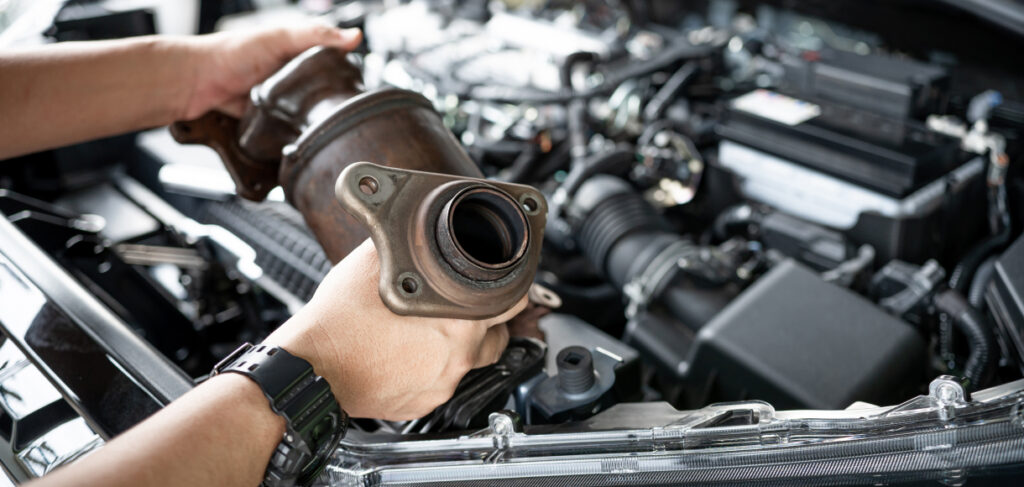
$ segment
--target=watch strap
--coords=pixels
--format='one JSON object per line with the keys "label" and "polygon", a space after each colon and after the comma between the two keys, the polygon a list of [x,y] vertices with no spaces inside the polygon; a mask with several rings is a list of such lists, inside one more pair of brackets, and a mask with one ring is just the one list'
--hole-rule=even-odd
{"label": "watch strap", "polygon": [[311,364],[279,347],[246,343],[215,366],[214,373],[237,373],[247,376],[259,385],[267,398],[273,411],[286,419],[286,432],[271,457],[265,476],[264,485],[277,487],[308,483],[320,472],[346,431],[348,417],[338,404],[326,380],[315,374]]}

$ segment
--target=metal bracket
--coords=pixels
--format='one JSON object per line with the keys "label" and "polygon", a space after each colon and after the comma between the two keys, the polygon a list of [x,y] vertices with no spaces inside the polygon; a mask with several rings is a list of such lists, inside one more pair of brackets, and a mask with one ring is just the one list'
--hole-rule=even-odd
{"label": "metal bracket", "polygon": [[544,195],[529,186],[388,167],[360,161],[346,168],[336,181],[335,192],[340,204],[368,228],[380,258],[379,292],[384,303],[397,314],[471,319],[493,317],[511,308],[530,289],[539,259],[547,211]]}
{"label": "metal bracket", "polygon": [[627,301],[626,317],[632,319],[640,310],[645,309],[652,299],[656,298],[658,293],[663,290],[664,284],[677,274],[684,265],[683,256],[692,250],[693,244],[685,240],[680,240],[669,245],[662,250],[641,273],[623,286],[623,293]]}

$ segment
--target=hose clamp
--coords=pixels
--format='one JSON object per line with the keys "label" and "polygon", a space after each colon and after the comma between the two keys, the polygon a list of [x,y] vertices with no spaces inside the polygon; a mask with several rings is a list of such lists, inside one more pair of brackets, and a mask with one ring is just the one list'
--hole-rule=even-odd
{"label": "hose clamp", "polygon": [[625,312],[627,319],[632,319],[641,309],[645,309],[652,300],[658,296],[679,271],[692,264],[685,256],[693,251],[693,244],[686,240],[678,240],[667,246],[655,256],[642,272],[623,286],[623,293],[626,299],[626,308]]}

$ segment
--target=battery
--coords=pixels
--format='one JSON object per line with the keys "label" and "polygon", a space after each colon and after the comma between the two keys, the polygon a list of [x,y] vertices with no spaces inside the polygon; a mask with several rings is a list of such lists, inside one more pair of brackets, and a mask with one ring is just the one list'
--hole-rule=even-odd
{"label": "battery", "polygon": [[937,258],[944,263],[952,262],[983,231],[985,219],[969,217],[984,214],[984,157],[975,157],[903,197],[894,197],[743,145],[724,139],[708,170],[721,171],[734,180],[734,187],[742,197],[763,203],[785,213],[843,232],[856,244],[868,244],[874,247],[879,263],[895,258],[919,264],[930,258]]}
{"label": "battery", "polygon": [[973,214],[983,214],[983,159],[960,150],[960,140],[928,129],[922,121],[930,114],[941,113],[948,95],[949,75],[944,67],[903,58],[876,54],[867,56],[831,51],[779,58],[783,74],[775,90],[758,89],[726,101],[716,131],[721,140],[712,169],[723,169],[732,175],[742,197],[765,203],[781,211],[843,232],[856,244],[872,245],[880,262],[895,258],[916,263],[935,257],[949,263],[980,231],[983,218],[969,218]]}
{"label": "battery", "polygon": [[928,130],[923,124],[911,119],[896,119],[866,110],[828,102],[813,102],[764,89],[758,89],[731,100],[726,109],[724,120],[716,129],[720,137],[833,176],[873,191],[894,197],[903,197],[945,173],[964,161],[959,150],[959,141],[949,136]]}
{"label": "battery", "polygon": [[939,65],[923,63],[912,59],[881,54],[864,55],[836,50],[825,50],[798,57],[789,55],[782,56],[780,60],[784,70],[780,90],[803,99],[830,104],[835,104],[857,108],[897,120],[910,119],[924,120],[928,115],[942,111],[946,102],[950,80],[947,69]]}

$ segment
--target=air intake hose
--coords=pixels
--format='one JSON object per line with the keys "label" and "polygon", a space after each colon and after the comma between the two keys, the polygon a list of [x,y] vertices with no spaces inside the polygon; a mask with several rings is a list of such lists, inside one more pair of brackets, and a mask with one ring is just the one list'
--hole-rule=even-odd
{"label": "air intake hose", "polygon": [[599,271],[618,289],[623,292],[630,304],[626,313],[630,318],[641,308],[658,301],[679,321],[696,330],[724,307],[735,293],[723,290],[721,269],[713,251],[702,248],[675,232],[669,223],[623,179],[607,175],[595,175],[581,186],[567,209],[567,215],[573,225],[581,251]]}

